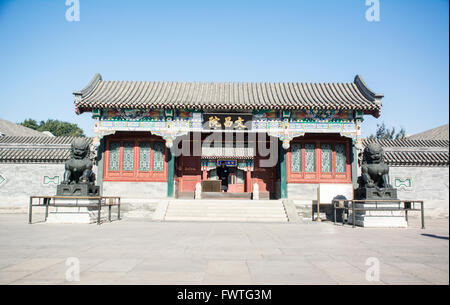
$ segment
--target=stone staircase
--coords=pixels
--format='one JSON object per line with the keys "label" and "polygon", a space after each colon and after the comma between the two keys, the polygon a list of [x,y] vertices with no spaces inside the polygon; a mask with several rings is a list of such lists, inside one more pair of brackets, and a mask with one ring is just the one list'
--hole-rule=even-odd
{"label": "stone staircase", "polygon": [[205,199],[201,200],[171,200],[168,205],[164,218],[165,221],[193,221],[216,222],[288,222],[287,214],[282,201],[272,200],[212,200]]}

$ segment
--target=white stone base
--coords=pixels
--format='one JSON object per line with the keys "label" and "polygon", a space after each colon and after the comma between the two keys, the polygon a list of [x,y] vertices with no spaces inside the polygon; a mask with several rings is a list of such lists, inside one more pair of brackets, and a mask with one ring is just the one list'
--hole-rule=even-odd
{"label": "white stone base", "polygon": [[[357,226],[372,228],[407,228],[407,224],[406,220],[404,216],[404,212],[400,211],[366,211],[364,212],[355,212],[355,221]],[[379,207],[398,207],[398,204],[392,203],[394,204],[387,204],[379,205]],[[352,224],[353,222],[353,217],[350,211],[349,219],[349,223]],[[364,204],[365,207],[375,206],[375,204]],[[356,204],[355,207],[362,207],[362,204]]]}
{"label": "white stone base", "polygon": [[[76,207],[75,204],[75,200],[56,200],[55,203],[58,204],[73,204],[74,207],[50,207],[48,217],[46,222],[56,224],[85,224],[96,223],[98,218],[98,211],[97,207]],[[98,200],[79,200],[77,204],[97,204]],[[107,211],[108,208],[106,207],[102,214]]]}
{"label": "white stone base", "polygon": [[[407,223],[404,217],[375,216],[372,216],[368,217],[356,218],[356,225],[358,226],[372,228],[407,228]],[[350,222],[352,221],[351,219]]]}

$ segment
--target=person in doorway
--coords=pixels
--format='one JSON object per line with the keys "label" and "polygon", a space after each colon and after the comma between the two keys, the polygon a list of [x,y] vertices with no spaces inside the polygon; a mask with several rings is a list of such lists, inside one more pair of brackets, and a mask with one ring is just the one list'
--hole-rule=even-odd
{"label": "person in doorway", "polygon": [[225,162],[221,162],[220,166],[217,169],[217,175],[218,177],[221,181],[221,188],[223,192],[227,192],[228,188],[228,181],[229,173],[229,169],[226,165]]}

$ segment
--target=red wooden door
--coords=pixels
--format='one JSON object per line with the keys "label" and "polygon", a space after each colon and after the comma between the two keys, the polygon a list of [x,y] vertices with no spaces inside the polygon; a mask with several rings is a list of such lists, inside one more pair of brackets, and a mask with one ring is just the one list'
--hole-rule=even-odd
{"label": "red wooden door", "polygon": [[245,172],[242,170],[237,169],[236,167],[232,167],[231,169],[230,167],[230,175],[228,179],[228,192],[233,193],[243,193],[245,188]]}
{"label": "red wooden door", "polygon": [[260,165],[260,161],[262,161],[258,158],[255,158],[254,164],[253,179],[253,183],[257,183],[259,187],[259,191],[262,192],[274,192],[276,168],[274,167],[261,167]]}
{"label": "red wooden door", "polygon": [[183,156],[181,162],[181,176],[179,179],[179,188],[180,192],[191,192],[195,191],[195,187],[198,182],[201,182],[202,173],[201,170],[201,157],[196,157],[192,156],[186,157]]}

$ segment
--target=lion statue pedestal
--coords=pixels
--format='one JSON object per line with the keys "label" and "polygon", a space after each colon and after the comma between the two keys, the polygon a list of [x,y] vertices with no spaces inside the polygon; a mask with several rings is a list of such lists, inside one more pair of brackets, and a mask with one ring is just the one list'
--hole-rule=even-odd
{"label": "lion statue pedestal", "polygon": [[[378,143],[371,143],[364,149],[362,166],[361,167],[361,175],[358,179],[359,186],[355,191],[355,200],[397,200],[397,190],[389,184],[389,167],[383,160],[383,149]],[[407,223],[404,217],[403,212],[399,211],[360,211],[355,213],[356,225],[364,227],[407,227]],[[355,208],[362,207],[375,207],[376,203],[355,204]],[[381,206],[385,207],[398,207],[398,204],[393,202],[392,204],[386,203]],[[352,221],[352,216],[349,216],[350,222]]]}
{"label": "lion statue pedestal", "polygon": [[[99,196],[99,187],[95,185],[95,174],[92,172],[93,164],[89,157],[89,143],[83,139],[79,138],[74,141],[71,146],[71,158],[65,164],[64,180],[61,184],[57,186],[57,196],[67,197],[68,198],[55,199],[55,205],[64,204],[64,207],[50,207],[47,222],[50,223],[93,223],[97,221],[98,209],[95,205],[99,201],[96,199],[77,199],[74,197],[94,197]],[[91,207],[77,207],[77,203],[83,205],[94,205]]]}

